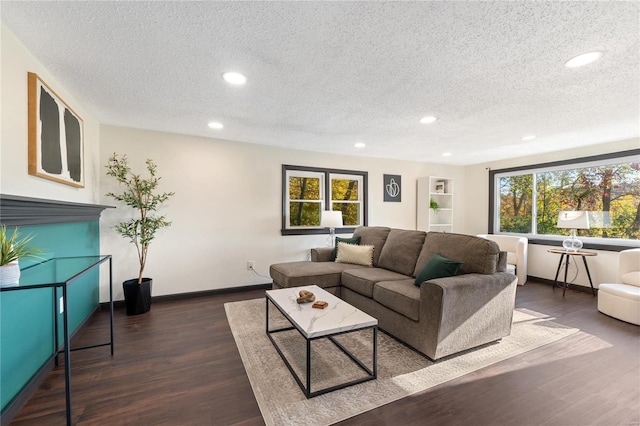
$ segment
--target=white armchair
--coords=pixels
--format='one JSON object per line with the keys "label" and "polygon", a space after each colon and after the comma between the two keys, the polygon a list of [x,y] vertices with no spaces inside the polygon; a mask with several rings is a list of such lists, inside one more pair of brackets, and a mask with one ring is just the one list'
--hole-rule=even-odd
{"label": "white armchair", "polygon": [[527,280],[527,266],[528,244],[528,238],[524,237],[506,235],[486,234],[480,234],[477,236],[491,240],[497,243],[500,249],[507,252],[507,265],[508,271],[516,275],[518,279],[518,285],[524,285]]}
{"label": "white armchair", "polygon": [[619,259],[616,283],[603,283],[599,285],[598,298],[598,310],[603,313],[610,316],[633,324],[640,325],[640,248],[624,250],[619,253]]}

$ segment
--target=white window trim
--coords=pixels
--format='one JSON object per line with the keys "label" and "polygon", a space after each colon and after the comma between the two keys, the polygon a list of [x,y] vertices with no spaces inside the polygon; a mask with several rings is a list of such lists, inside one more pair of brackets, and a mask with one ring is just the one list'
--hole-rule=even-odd
{"label": "white window trim", "polygon": [[334,179],[339,180],[356,180],[358,183],[358,200],[334,200],[330,193],[329,204],[329,210],[333,210],[333,204],[358,204],[361,206],[358,210],[358,224],[353,226],[360,226],[363,222],[363,214],[362,210],[363,202],[363,188],[364,182],[363,176],[359,175],[348,174],[334,173],[329,173],[329,183]]}
{"label": "white window trim", "polygon": [[[285,221],[287,228],[285,229],[316,229],[319,227],[309,226],[297,226],[293,227],[289,226],[291,217],[290,214],[290,202],[316,203],[320,204],[320,211],[323,211],[325,207],[325,201],[324,197],[325,191],[325,173],[299,170],[286,170],[286,190],[285,213]],[[319,200],[307,199],[289,199],[289,179],[292,177],[311,178],[315,178],[319,179]]]}

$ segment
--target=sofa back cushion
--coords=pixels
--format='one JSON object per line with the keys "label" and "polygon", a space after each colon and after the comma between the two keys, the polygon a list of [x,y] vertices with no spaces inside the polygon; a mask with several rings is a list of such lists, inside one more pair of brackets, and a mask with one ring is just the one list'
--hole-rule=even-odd
{"label": "sofa back cushion", "polygon": [[384,245],[390,230],[388,227],[369,227],[364,226],[356,228],[353,237],[361,237],[360,244],[363,245],[374,245],[373,262],[373,266],[377,266],[381,251]]}
{"label": "sofa back cushion", "polygon": [[451,233],[428,232],[426,238],[415,267],[414,276],[418,275],[432,256],[438,253],[447,258],[457,260],[463,263],[460,268],[459,273],[471,273],[492,274],[497,271],[500,250],[498,244],[493,241],[475,236]]}
{"label": "sofa back cushion", "polygon": [[424,242],[426,233],[422,231],[391,229],[381,252],[377,266],[406,275],[413,275],[415,269],[417,260]]}
{"label": "sofa back cushion", "polygon": [[622,275],[621,278],[622,283],[629,285],[637,286],[640,287],[640,271],[633,271]]}

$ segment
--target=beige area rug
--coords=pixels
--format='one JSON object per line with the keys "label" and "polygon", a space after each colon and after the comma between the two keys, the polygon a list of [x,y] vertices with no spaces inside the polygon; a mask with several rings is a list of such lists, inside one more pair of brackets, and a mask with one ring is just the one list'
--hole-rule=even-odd
{"label": "beige area rug", "polygon": [[[541,317],[514,310],[512,334],[498,342],[436,362],[429,360],[382,332],[378,332],[378,379],[370,381],[308,399],[306,398],[265,333],[265,299],[257,299],[224,304],[231,329],[264,420],[267,425],[328,425],[394,401],[566,337],[578,331],[552,322]],[[326,338],[312,342],[312,391],[335,385],[340,380],[350,380],[365,374]],[[305,340],[296,330],[274,333],[279,345],[301,378],[305,377]],[[371,367],[371,330],[364,330],[339,336],[338,340],[367,365]],[[270,307],[270,329],[279,328],[289,325],[276,309]]]}

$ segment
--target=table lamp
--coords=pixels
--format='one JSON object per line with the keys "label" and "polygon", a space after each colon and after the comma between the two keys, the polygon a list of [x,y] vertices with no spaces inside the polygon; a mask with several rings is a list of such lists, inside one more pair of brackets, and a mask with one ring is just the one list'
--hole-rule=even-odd
{"label": "table lamp", "polygon": [[341,211],[327,211],[322,211],[320,227],[330,228],[330,246],[333,247],[335,246],[335,228],[343,227],[343,220]]}
{"label": "table lamp", "polygon": [[570,238],[564,240],[562,246],[568,251],[578,252],[583,247],[583,243],[576,238],[576,229],[590,229],[588,213],[585,211],[560,211],[557,224],[558,228],[570,229]]}

